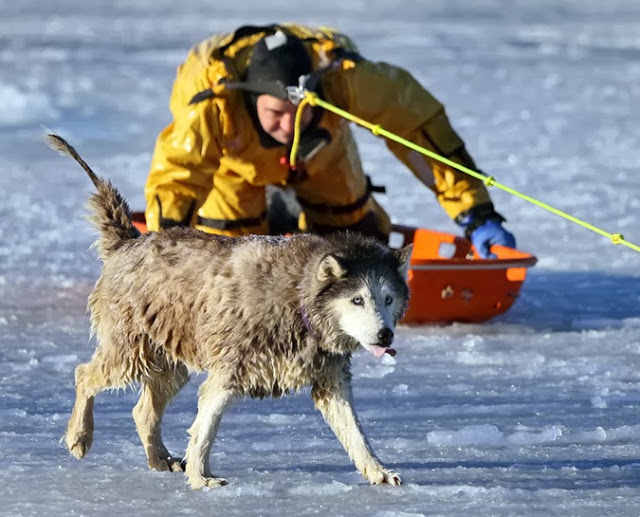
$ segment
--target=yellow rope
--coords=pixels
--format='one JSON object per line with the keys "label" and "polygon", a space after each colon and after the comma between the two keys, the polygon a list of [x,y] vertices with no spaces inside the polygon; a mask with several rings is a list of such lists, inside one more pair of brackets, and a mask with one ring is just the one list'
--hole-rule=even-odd
{"label": "yellow rope", "polygon": [[291,166],[296,166],[297,154],[301,132],[302,119],[305,107],[310,104],[313,105],[311,97],[306,96],[299,104],[297,108],[296,113],[294,124],[294,137],[291,150],[290,157],[289,161]]}
{"label": "yellow rope", "polygon": [[398,143],[480,180],[488,187],[493,186],[520,198],[583,227],[608,238],[615,244],[621,244],[640,253],[640,246],[636,245],[625,240],[621,234],[617,233],[612,234],[566,213],[547,204],[500,183],[493,176],[488,176],[468,168],[383,129],[380,125],[376,125],[353,115],[319,98],[314,92],[305,91],[305,97],[300,103],[296,115],[294,139],[291,152],[291,163],[294,164],[300,135],[300,122],[303,109],[305,105],[318,106],[370,130],[375,136],[382,136]]}

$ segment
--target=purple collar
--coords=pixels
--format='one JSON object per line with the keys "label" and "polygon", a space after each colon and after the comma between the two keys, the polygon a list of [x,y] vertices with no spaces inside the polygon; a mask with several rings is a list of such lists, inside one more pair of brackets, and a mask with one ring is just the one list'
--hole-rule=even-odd
{"label": "purple collar", "polygon": [[311,326],[311,322],[310,321],[306,310],[304,306],[300,306],[300,311],[304,325],[307,330],[312,337],[315,337],[315,334]]}

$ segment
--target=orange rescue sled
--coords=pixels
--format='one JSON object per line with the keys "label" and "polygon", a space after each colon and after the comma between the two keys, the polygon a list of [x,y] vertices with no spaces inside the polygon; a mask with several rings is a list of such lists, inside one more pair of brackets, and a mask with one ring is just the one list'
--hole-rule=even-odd
{"label": "orange rescue sled", "polygon": [[535,256],[515,249],[494,245],[491,249],[498,259],[481,259],[469,240],[450,234],[425,229],[394,225],[393,233],[402,235],[402,246],[412,242],[414,246],[410,263],[409,282],[411,293],[410,305],[402,323],[411,324],[461,322],[482,322],[506,311],[512,306],[526,277],[527,268],[538,262]]}
{"label": "orange rescue sled", "polygon": [[[498,259],[481,259],[468,240],[454,235],[421,228],[393,225],[392,245],[402,246],[413,242],[413,250],[409,269],[410,305],[402,322],[406,324],[447,323],[454,322],[482,322],[504,312],[510,308],[518,296],[520,288],[526,277],[527,268],[538,262],[535,256],[518,250],[500,246],[493,246],[491,251],[497,255]],[[134,211],[132,218],[135,225],[141,232],[146,232],[144,213]],[[401,243],[393,242],[395,236],[400,236]]]}

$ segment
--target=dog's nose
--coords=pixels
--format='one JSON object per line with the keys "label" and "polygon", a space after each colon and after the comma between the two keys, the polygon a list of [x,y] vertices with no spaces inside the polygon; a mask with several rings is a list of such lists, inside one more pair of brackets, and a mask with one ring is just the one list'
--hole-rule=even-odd
{"label": "dog's nose", "polygon": [[380,344],[387,346],[391,345],[392,342],[394,337],[394,334],[392,330],[386,327],[378,331],[378,334],[377,334]]}

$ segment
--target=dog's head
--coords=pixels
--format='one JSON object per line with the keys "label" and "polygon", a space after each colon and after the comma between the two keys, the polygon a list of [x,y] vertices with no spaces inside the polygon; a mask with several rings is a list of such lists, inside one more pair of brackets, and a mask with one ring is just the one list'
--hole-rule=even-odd
{"label": "dog's head", "polygon": [[314,302],[316,314],[321,313],[321,324],[328,327],[329,333],[322,333],[330,339],[320,345],[335,353],[352,352],[360,345],[379,358],[386,353],[395,356],[395,350],[391,348],[397,323],[404,313],[408,305],[409,293],[406,279],[412,247],[408,246],[398,250],[392,250],[375,241],[355,239],[353,243],[325,253],[317,263],[315,280],[317,292]]}

